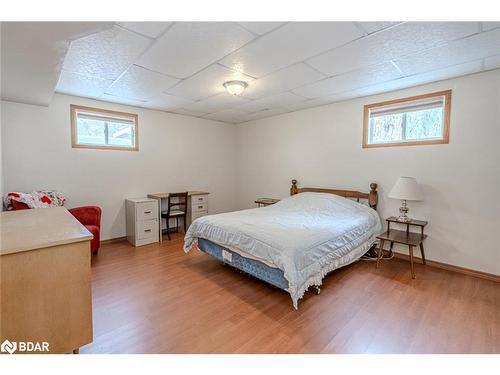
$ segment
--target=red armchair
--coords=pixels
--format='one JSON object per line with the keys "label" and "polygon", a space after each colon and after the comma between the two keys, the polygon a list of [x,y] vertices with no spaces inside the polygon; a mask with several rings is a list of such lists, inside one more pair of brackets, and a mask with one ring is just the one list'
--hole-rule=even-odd
{"label": "red armchair", "polygon": [[100,207],[94,206],[83,206],[85,207],[80,207],[69,209],[69,212],[83,225],[92,233],[94,237],[91,241],[91,248],[92,254],[96,255],[100,247],[100,233],[101,211]]}
{"label": "red armchair", "polygon": [[[101,210],[98,206],[85,206],[84,207],[80,207],[69,209],[69,212],[83,225],[93,234],[93,238],[91,241],[91,248],[92,254],[96,255],[100,247],[100,232]],[[29,209],[29,207],[24,203],[12,200],[12,204],[13,210],[18,210]]]}

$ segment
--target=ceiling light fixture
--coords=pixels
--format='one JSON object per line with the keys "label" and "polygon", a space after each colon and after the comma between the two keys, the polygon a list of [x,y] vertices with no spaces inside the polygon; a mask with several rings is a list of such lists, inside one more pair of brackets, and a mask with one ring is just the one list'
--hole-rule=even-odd
{"label": "ceiling light fixture", "polygon": [[228,93],[232,95],[240,95],[245,89],[248,85],[246,82],[238,80],[231,80],[233,81],[228,81],[223,83],[223,85]]}

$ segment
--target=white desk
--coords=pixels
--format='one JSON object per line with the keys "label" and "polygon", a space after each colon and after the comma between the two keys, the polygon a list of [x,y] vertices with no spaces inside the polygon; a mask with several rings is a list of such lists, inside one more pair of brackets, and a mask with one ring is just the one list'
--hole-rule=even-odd
{"label": "white desk", "polygon": [[[187,221],[187,226],[189,226],[192,221],[199,217],[204,216],[208,214],[208,198],[209,192],[199,191],[189,191],[188,194]],[[152,193],[147,195],[148,198],[155,199],[158,201],[159,235],[159,239],[162,243],[162,222],[161,218],[162,206],[162,200],[169,198],[169,193]]]}

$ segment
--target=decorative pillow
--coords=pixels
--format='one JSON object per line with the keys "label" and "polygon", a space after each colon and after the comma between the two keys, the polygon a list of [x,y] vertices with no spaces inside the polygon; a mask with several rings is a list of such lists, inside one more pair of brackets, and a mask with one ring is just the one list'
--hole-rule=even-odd
{"label": "decorative pillow", "polygon": [[42,190],[40,191],[32,191],[31,193],[15,192],[10,192],[6,194],[3,199],[4,204],[7,210],[13,210],[12,201],[15,201],[26,204],[30,208],[44,208],[58,206],[63,206],[66,199],[64,196],[56,191],[48,190]]}

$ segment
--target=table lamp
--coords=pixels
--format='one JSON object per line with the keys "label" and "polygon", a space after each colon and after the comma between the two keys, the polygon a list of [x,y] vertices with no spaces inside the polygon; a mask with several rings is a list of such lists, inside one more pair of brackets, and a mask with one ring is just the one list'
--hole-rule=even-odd
{"label": "table lamp", "polygon": [[402,200],[402,204],[399,210],[400,214],[398,218],[398,221],[407,223],[411,221],[411,218],[407,216],[409,209],[407,206],[407,200],[418,201],[424,199],[420,187],[415,178],[411,177],[399,177],[395,184],[391,190],[388,195],[389,198],[398,199]]}

